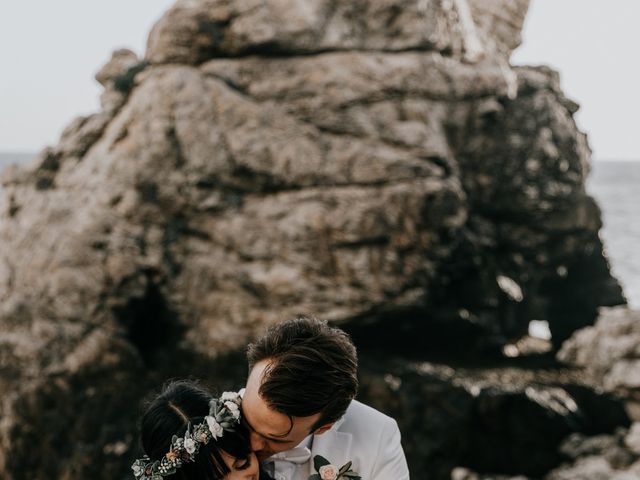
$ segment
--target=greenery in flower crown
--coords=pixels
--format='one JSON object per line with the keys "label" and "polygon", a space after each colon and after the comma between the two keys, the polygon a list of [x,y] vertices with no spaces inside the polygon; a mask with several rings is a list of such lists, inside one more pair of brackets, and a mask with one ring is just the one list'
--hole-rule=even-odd
{"label": "greenery in flower crown", "polygon": [[164,477],[174,474],[184,463],[193,462],[202,444],[207,444],[212,440],[222,437],[225,431],[233,431],[240,418],[240,410],[241,396],[235,392],[224,392],[221,397],[212,399],[209,403],[209,413],[201,423],[192,428],[190,423],[183,437],[173,436],[169,452],[160,460],[152,460],[146,455],[132,463],[133,474],[137,480],[160,480]]}

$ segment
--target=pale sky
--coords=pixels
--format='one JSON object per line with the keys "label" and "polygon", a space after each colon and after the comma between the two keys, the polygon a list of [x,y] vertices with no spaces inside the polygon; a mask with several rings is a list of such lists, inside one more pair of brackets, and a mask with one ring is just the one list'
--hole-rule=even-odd
{"label": "pale sky", "polygon": [[640,41],[640,0],[532,0],[525,25],[522,44],[512,57],[512,64],[547,64],[560,71],[562,85],[566,95],[580,104],[581,108],[577,115],[578,124],[588,135],[594,158],[602,160],[623,159],[640,160]]}
{"label": "pale sky", "polygon": [[110,57],[113,50],[122,47],[130,48],[140,55],[144,52],[148,30],[175,0],[0,0],[0,152],[37,152],[44,146],[57,143],[60,133],[73,118],[98,111],[101,87],[94,79],[94,75]]}
{"label": "pale sky", "polygon": [[[0,79],[0,152],[35,152],[47,145],[56,143],[63,128],[76,116],[98,111],[101,88],[93,78],[94,74],[108,59],[112,50],[127,46],[142,55],[149,29],[174,0],[16,0],[3,0],[0,4],[0,58],[3,64]],[[640,0],[531,0],[531,6],[525,26],[523,45],[514,54],[513,63],[521,64],[546,63],[560,70],[564,91],[582,106],[577,118],[580,126],[588,132],[595,159],[640,159],[640,124],[637,111],[640,107],[640,55],[637,50],[640,45]]]}

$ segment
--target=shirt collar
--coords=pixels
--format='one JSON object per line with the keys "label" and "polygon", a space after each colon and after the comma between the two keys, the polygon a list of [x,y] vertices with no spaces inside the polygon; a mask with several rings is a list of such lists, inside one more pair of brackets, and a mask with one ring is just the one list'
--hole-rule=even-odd
{"label": "shirt collar", "polygon": [[301,447],[305,447],[311,449],[313,442],[313,436],[314,435],[310,434],[301,441],[300,444],[297,445],[296,448]]}

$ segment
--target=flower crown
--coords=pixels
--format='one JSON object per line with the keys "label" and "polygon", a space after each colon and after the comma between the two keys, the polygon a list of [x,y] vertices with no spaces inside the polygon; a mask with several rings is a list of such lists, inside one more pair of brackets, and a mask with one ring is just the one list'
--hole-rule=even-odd
{"label": "flower crown", "polygon": [[207,444],[213,439],[217,439],[223,436],[224,431],[233,431],[240,418],[240,409],[241,397],[239,393],[233,392],[224,392],[221,397],[212,399],[209,403],[209,414],[205,416],[204,421],[192,428],[190,422],[183,437],[173,436],[169,452],[160,460],[153,461],[146,455],[132,463],[133,474],[137,480],[160,480],[164,477],[174,474],[184,463],[195,461],[195,457],[199,451],[201,444]]}

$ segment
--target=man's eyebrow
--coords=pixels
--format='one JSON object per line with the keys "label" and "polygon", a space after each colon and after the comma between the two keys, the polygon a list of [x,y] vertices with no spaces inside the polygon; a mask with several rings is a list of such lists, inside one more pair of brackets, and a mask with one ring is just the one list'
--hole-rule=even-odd
{"label": "man's eyebrow", "polygon": [[242,410],[242,418],[247,427],[252,431],[264,438],[269,440],[273,440],[280,443],[286,443],[290,441],[283,439],[291,432],[287,432],[281,435],[270,434],[272,435],[267,435],[260,432],[255,429],[248,420],[244,410]]}
{"label": "man's eyebrow", "polygon": [[278,441],[287,441],[282,439],[284,439],[287,437],[288,433],[286,433],[282,435],[274,435],[276,434],[265,435],[258,432],[255,432],[262,436],[266,438]]}
{"label": "man's eyebrow", "polygon": [[289,443],[292,441],[290,440],[280,440],[273,438],[268,437],[262,437],[267,439],[274,442],[275,443],[284,444]]}

